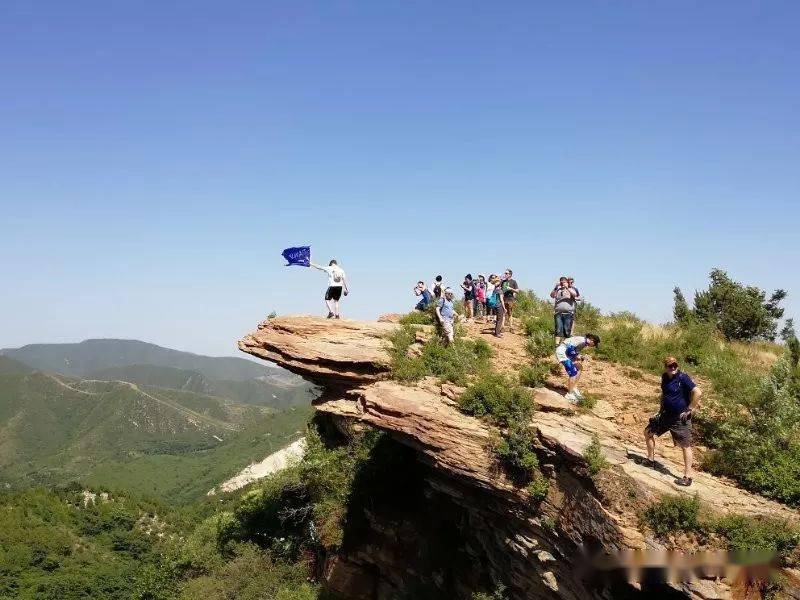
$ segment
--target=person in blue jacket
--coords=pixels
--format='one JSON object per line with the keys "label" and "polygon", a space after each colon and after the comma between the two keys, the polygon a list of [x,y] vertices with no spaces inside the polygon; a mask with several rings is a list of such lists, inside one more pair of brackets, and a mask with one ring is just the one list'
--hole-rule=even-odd
{"label": "person in blue jacket", "polygon": [[414,294],[421,297],[415,307],[416,310],[424,312],[433,301],[434,299],[433,295],[427,288],[423,281],[419,281],[414,289]]}
{"label": "person in blue jacket", "polygon": [[687,374],[680,370],[678,362],[674,357],[668,356],[664,361],[665,369],[661,381],[661,403],[659,413],[651,418],[644,432],[646,441],[649,467],[659,467],[654,459],[655,447],[655,436],[659,436],[669,431],[676,446],[681,447],[684,463],[684,477],[675,480],[676,485],[690,486],[692,482],[692,464],[693,460],[691,422],[692,412],[698,408],[701,391]]}

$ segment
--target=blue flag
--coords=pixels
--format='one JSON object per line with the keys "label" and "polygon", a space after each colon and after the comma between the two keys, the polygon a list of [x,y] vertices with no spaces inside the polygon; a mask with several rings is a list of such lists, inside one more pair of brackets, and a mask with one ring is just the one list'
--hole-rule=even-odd
{"label": "blue flag", "polygon": [[301,247],[293,247],[283,250],[282,255],[287,261],[287,266],[295,265],[299,266],[310,267],[310,261],[311,251],[310,246],[303,246]]}

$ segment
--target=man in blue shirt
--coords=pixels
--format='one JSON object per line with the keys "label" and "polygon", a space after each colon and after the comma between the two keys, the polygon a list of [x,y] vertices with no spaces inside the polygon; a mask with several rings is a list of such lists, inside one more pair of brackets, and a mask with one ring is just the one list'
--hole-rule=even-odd
{"label": "man in blue shirt", "polygon": [[452,289],[448,287],[444,291],[444,295],[438,302],[436,308],[436,315],[441,327],[445,345],[450,345],[454,340],[454,327],[455,309],[453,303],[454,294]]}
{"label": "man in blue shirt", "polygon": [[693,410],[697,409],[701,392],[689,376],[680,370],[677,360],[669,355],[664,361],[665,371],[662,375],[661,388],[661,404],[659,413],[650,419],[645,431],[649,466],[657,466],[654,460],[655,446],[655,436],[659,436],[669,431],[676,446],[682,448],[684,464],[684,476],[674,482],[682,486],[689,486],[692,482],[692,469],[693,455],[692,451],[691,418]]}

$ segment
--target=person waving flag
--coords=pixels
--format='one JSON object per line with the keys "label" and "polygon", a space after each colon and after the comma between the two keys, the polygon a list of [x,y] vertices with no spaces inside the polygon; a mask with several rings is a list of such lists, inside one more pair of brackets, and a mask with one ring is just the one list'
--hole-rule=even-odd
{"label": "person waving flag", "polygon": [[328,275],[328,286],[325,295],[325,302],[328,309],[328,313],[327,318],[331,318],[340,319],[340,311],[339,306],[342,295],[347,296],[349,292],[347,279],[344,270],[340,267],[335,259],[331,259],[327,267],[310,262],[310,266],[324,272]]}

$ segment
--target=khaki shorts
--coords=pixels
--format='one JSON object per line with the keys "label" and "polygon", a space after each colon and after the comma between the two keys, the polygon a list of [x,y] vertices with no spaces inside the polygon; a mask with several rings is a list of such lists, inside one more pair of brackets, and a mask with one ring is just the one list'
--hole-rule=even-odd
{"label": "khaki shorts", "polygon": [[454,340],[454,329],[453,320],[444,319],[441,321],[442,329],[443,333],[447,340],[451,342]]}

